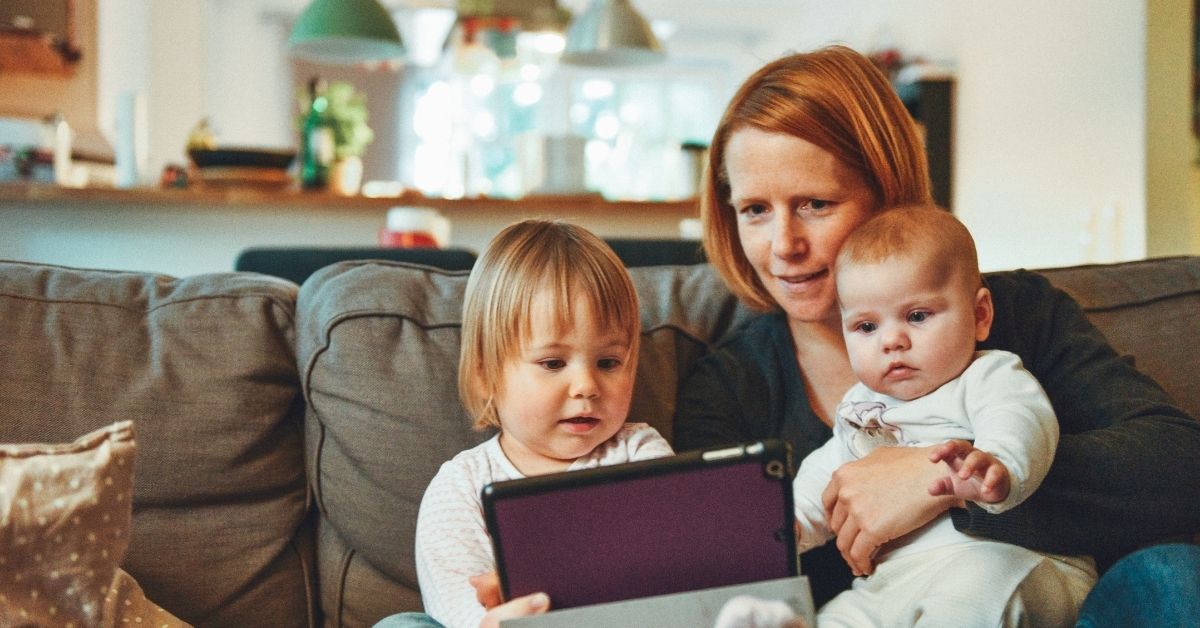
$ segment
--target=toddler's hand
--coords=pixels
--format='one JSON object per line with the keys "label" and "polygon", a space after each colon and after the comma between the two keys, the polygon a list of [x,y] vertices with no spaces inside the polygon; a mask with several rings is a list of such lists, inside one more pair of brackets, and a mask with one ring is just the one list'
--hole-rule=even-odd
{"label": "toddler's hand", "polygon": [[952,495],[960,499],[985,503],[993,503],[1003,501],[1008,495],[1010,488],[1010,475],[1004,464],[987,452],[977,449],[969,441],[954,439],[945,442],[934,448],[930,455],[930,462],[945,462],[951,469],[951,473],[931,483],[928,490],[932,496]]}
{"label": "toddler's hand", "polygon": [[499,580],[495,572],[470,577],[469,581],[476,590],[477,599],[485,608],[489,609],[480,623],[480,628],[497,628],[501,621],[514,618],[540,614],[547,612],[550,606],[550,598],[544,593],[536,593],[525,596],[501,603]]}

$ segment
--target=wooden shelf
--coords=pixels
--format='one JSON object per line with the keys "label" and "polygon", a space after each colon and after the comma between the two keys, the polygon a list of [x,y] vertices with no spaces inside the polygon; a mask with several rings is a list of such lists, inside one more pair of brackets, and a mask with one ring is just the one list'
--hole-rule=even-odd
{"label": "wooden shelf", "polygon": [[445,210],[524,213],[567,209],[583,213],[617,210],[699,214],[697,199],[667,201],[610,201],[599,195],[537,195],[518,199],[480,198],[452,199],[429,197],[413,192],[391,197],[345,197],[327,193],[235,187],[216,189],[190,189],[182,190],[147,188],[130,189],[92,188],[74,189],[47,184],[25,183],[0,183],[0,203],[15,204],[93,205],[100,204],[145,205],[172,205],[278,207],[316,207],[334,209],[368,208],[374,210],[400,205],[422,206]]}

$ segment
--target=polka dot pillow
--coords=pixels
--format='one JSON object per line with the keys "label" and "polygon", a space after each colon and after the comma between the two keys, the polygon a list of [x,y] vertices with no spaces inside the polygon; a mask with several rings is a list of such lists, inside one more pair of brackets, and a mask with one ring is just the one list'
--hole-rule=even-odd
{"label": "polka dot pillow", "polygon": [[69,444],[51,445],[34,444],[0,445],[0,626],[33,625],[79,627],[131,625],[175,627],[187,625],[147,600],[135,580],[119,568],[128,547],[131,521],[131,501],[135,444],[132,423],[126,420],[97,430]]}

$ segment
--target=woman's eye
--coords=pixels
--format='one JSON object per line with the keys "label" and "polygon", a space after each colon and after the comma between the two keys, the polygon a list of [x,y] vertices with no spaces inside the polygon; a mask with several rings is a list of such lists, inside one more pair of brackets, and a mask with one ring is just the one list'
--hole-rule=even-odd
{"label": "woman's eye", "polygon": [[614,358],[605,358],[599,360],[597,363],[598,367],[603,370],[609,371],[617,369],[621,364],[621,360]]}
{"label": "woman's eye", "polygon": [[808,204],[811,209],[815,211],[820,211],[828,208],[831,203],[829,201],[818,199],[811,199]]}
{"label": "woman's eye", "polygon": [[767,206],[763,204],[750,204],[740,208],[738,211],[739,214],[750,217],[755,217],[760,216],[768,212],[769,210]]}
{"label": "woman's eye", "polygon": [[538,362],[544,368],[551,371],[563,369],[567,363],[563,360],[559,359],[546,359]]}
{"label": "woman's eye", "polygon": [[909,322],[915,323],[919,323],[923,322],[929,318],[930,314],[929,312],[921,311],[917,311],[909,314],[908,318]]}

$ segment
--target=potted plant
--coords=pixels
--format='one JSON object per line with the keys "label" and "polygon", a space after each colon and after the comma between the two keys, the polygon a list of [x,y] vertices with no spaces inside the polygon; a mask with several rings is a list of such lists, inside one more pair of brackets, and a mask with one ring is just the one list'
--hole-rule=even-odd
{"label": "potted plant", "polygon": [[[333,192],[345,195],[356,195],[361,184],[363,170],[362,155],[374,137],[374,133],[367,123],[368,113],[364,95],[357,91],[351,83],[336,80],[323,89],[313,87],[299,99],[302,115],[299,123],[313,125],[313,117],[319,117],[318,125],[328,129],[332,138],[332,161],[329,165],[328,184]],[[313,86],[320,84],[314,81]]]}

